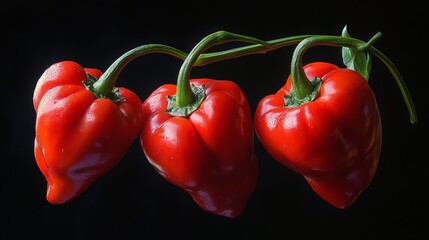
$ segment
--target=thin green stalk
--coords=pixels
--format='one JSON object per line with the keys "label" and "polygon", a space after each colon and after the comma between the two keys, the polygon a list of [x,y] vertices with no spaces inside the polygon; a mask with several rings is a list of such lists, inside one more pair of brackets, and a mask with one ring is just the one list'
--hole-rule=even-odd
{"label": "thin green stalk", "polygon": [[[222,44],[228,42],[236,41],[250,43],[255,43],[259,45],[263,48],[269,47],[268,43],[258,39],[242,35],[232,33],[224,31],[218,31],[207,36],[200,41],[192,50],[184,61],[180,69],[178,76],[176,95],[176,103],[179,108],[184,107],[192,103],[195,97],[190,85],[189,80],[190,72],[193,67],[201,54],[212,46]],[[221,57],[223,59],[227,59],[222,56]]]}
{"label": "thin green stalk", "polygon": [[98,94],[102,96],[111,97],[112,93],[116,81],[120,73],[127,64],[133,60],[139,57],[147,54],[156,53],[163,53],[174,56],[180,59],[185,59],[187,55],[186,53],[175,48],[166,45],[160,44],[147,44],[135,48],[127,52],[117,59],[93,85],[93,90]]}
{"label": "thin green stalk", "polygon": [[344,47],[348,47],[355,48],[359,51],[368,52],[379,58],[386,66],[390,71],[395,79],[400,89],[409,112],[411,123],[417,123],[417,114],[410,94],[400,73],[391,60],[387,58],[384,54],[371,45],[377,39],[381,36],[381,33],[377,33],[368,43],[361,40],[349,37],[333,36],[317,35],[306,38],[299,43],[294,51],[291,63],[291,75],[293,88],[295,89],[294,95],[299,98],[303,98],[309,94],[312,91],[313,87],[309,85],[310,82],[306,76],[302,64],[302,57],[306,50],[311,47],[316,45],[320,45]]}

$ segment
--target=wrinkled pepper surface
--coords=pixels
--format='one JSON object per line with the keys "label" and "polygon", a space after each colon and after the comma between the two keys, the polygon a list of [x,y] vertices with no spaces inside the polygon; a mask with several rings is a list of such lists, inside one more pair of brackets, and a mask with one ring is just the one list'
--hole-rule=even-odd
{"label": "wrinkled pepper surface", "polygon": [[121,160],[128,150],[132,142],[137,138],[141,128],[141,102],[138,96],[128,89],[120,87],[114,89],[115,100],[95,94],[91,89],[91,84],[97,80],[102,74],[98,69],[83,68],[78,64],[72,61],[63,61],[52,65],[45,71],[38,81],[34,92],[33,99],[34,108],[37,114],[36,118],[34,152],[37,164],[47,181],[47,192],[46,197],[49,202],[55,204],[61,204],[72,200],[80,195],[84,191],[98,178],[106,173]]}
{"label": "wrinkled pepper surface", "polygon": [[348,208],[368,186],[374,177],[378,165],[381,148],[382,134],[380,115],[375,96],[368,83],[361,75],[352,70],[340,68],[333,64],[322,62],[315,62],[303,66],[306,76],[314,81],[317,76],[321,81],[319,94],[314,100],[295,106],[286,106],[288,101],[286,97],[291,91],[292,84],[290,75],[284,86],[275,94],[264,97],[257,107],[254,118],[255,130],[263,145],[274,159],[291,169],[303,175],[313,190],[329,203],[338,208]]}
{"label": "wrinkled pepper surface", "polygon": [[181,116],[175,116],[166,111],[168,107],[168,97],[176,94],[176,85],[169,84],[160,87],[151,94],[143,103],[143,111],[144,117],[141,135],[141,145],[148,160],[160,174],[171,183],[187,191],[201,208],[211,213],[229,217],[237,217],[243,210],[257,182],[259,171],[258,162],[254,150],[254,132],[252,119],[247,99],[239,87],[234,83],[230,81],[207,79],[191,79],[190,83],[198,96],[201,102],[199,106],[185,117]]}

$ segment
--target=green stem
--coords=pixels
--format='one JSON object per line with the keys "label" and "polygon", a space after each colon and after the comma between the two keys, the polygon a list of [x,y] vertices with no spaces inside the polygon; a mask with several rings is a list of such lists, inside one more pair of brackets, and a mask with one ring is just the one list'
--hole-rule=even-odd
{"label": "green stem", "polygon": [[377,39],[381,36],[381,33],[377,33],[368,43],[355,38],[336,36],[313,36],[306,38],[298,44],[293,54],[291,64],[291,72],[292,84],[295,97],[303,99],[306,96],[312,92],[313,87],[309,85],[310,81],[306,76],[302,64],[302,57],[306,50],[311,47],[317,45],[348,47],[353,47],[360,51],[366,51],[378,57],[388,68],[394,77],[400,89],[408,109],[411,123],[417,123],[417,118],[416,111],[410,94],[402,77],[395,65],[382,53],[371,45]]}
{"label": "green stem", "polygon": [[210,53],[201,54],[193,66],[202,66],[216,62],[240,57],[255,54],[265,54],[266,52],[278,49],[284,47],[297,44],[306,38],[313,36],[318,36],[316,35],[301,35],[297,36],[294,36],[277,39],[266,41],[267,45],[256,44],[254,45],[240,47],[228,50]]}
{"label": "green stem", "polygon": [[[362,51],[370,46],[367,43],[360,40],[348,37],[334,36],[327,36],[322,35],[316,36],[309,37],[300,42],[295,49],[292,57],[291,66],[291,77],[293,89],[295,96],[300,99],[304,98],[313,91],[313,85],[306,75],[304,71],[302,62],[302,58],[305,52],[311,47],[316,45],[337,46],[354,47]],[[371,43],[382,34],[378,33],[379,34],[375,35]]]}
{"label": "green stem", "polygon": [[[318,44],[323,45],[337,46],[356,47],[361,51],[366,51],[378,57],[388,68],[394,77],[399,87],[408,108],[411,123],[417,123],[417,117],[415,107],[407,87],[400,73],[391,60],[386,57],[383,53],[371,45],[380,35],[378,32],[367,44],[360,40],[348,37],[317,35],[304,35],[288,37],[267,41],[262,44],[258,43],[256,44],[213,53],[200,54],[197,58],[193,57],[192,59],[194,66],[201,66],[229,59],[236,58],[253,54],[261,54],[287,46],[298,44],[293,55],[301,55],[298,59],[296,56],[292,57],[292,66],[296,65],[297,67],[292,67],[291,74],[297,77],[292,77],[292,81],[296,81],[301,78],[303,83],[293,83],[294,87],[300,89],[297,96],[302,97],[310,88],[308,83],[309,81],[306,77],[302,67],[302,55],[308,47]],[[116,81],[123,68],[131,61],[137,57],[151,53],[164,53],[178,58],[183,60],[187,59],[188,54],[175,48],[166,45],[158,44],[147,44],[133,49],[124,54],[114,62],[98,80],[93,85],[94,91],[100,95],[111,96]],[[188,79],[190,69],[183,73]],[[320,43],[313,42],[320,37]],[[301,48],[305,48],[300,50],[301,54],[296,51]],[[201,49],[198,51],[202,52],[207,49]],[[182,85],[185,89],[189,90],[189,88]],[[192,94],[190,99],[183,101],[185,102],[192,99]],[[308,46],[300,46],[298,49],[299,44]],[[223,33],[221,31],[214,34]],[[188,64],[192,60],[188,59]],[[338,41],[333,43],[331,40]]]}
{"label": "green stem", "polygon": [[[101,96],[111,97],[114,87],[117,79],[123,69],[128,63],[137,58],[144,55],[154,53],[164,53],[178,58],[184,60],[187,58],[188,54],[175,48],[161,44],[146,44],[148,45],[143,45],[130,50],[117,59],[93,85],[92,88],[95,93]],[[264,45],[258,44],[251,45],[213,53],[201,54],[194,63],[195,66],[202,66],[221,61],[236,58],[253,54],[264,54],[268,51],[271,51],[282,47],[296,44],[310,35],[287,37],[264,42]]]}
{"label": "green stem", "polygon": [[399,87],[402,94],[408,110],[410,119],[410,122],[414,124],[418,121],[415,107],[410,94],[408,88],[405,83],[400,72],[399,71],[392,61],[386,57],[383,53],[376,49],[372,47],[369,49],[371,53],[379,58],[387,67],[389,69],[391,73],[394,77]]}
{"label": "green stem", "polygon": [[[143,55],[154,53],[164,53],[178,58],[184,60],[187,58],[188,54],[175,48],[166,45],[158,44],[147,44],[135,48],[127,52],[117,59],[105,72],[100,78],[95,80],[88,88],[97,96],[102,97],[109,98],[113,100],[121,100],[120,96],[115,96],[116,92],[113,90],[117,79],[124,67],[133,60]],[[264,42],[264,45],[258,44],[251,45],[213,53],[202,54],[195,60],[194,65],[197,66],[202,66],[216,62],[248,55],[261,53],[262,54],[282,47],[299,43],[302,40],[311,35],[304,35],[300,36],[295,36],[272,40],[268,42]],[[254,43],[256,42],[250,39],[249,39],[244,41]],[[223,30],[214,34],[222,34]]]}
{"label": "green stem", "polygon": [[184,107],[190,104],[194,101],[195,96],[190,86],[189,81],[190,72],[192,68],[202,53],[203,52],[212,46],[234,41],[244,42],[251,43],[256,43],[264,47],[268,47],[269,45],[267,42],[257,39],[224,31],[218,31],[207,36],[200,41],[191,51],[183,63],[181,67],[178,75],[176,97],[176,101],[177,107]]}
{"label": "green stem", "polygon": [[177,49],[166,45],[158,44],[147,44],[135,48],[127,52],[117,59],[93,85],[93,91],[101,96],[111,97],[114,89],[115,83],[120,73],[127,64],[134,59],[143,55],[154,53],[163,53],[171,55],[181,59],[186,59],[187,54]]}

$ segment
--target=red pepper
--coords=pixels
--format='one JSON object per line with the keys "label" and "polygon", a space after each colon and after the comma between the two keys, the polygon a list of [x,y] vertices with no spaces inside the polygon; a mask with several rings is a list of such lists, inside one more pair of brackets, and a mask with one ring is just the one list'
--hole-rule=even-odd
{"label": "red pepper", "polygon": [[72,61],[64,61],[52,65],[41,76],[35,88],[33,101],[37,116],[36,120],[34,152],[37,164],[47,181],[48,186],[46,198],[49,202],[55,204],[61,204],[76,198],[98,178],[107,172],[120,161],[140,132],[142,119],[141,102],[138,96],[125,88],[115,88],[114,92],[108,97],[109,91],[103,96],[95,94],[92,84],[102,75],[100,70],[84,68]]}
{"label": "red pepper", "polygon": [[269,153],[278,161],[291,169],[302,174],[311,186],[320,196],[333,205],[339,208],[345,208],[351,205],[359,195],[370,183],[376,171],[381,148],[381,125],[380,116],[375,97],[366,80],[356,72],[346,69],[340,69],[332,64],[320,62],[314,62],[303,67],[309,80],[316,76],[322,80],[319,96],[314,100],[298,106],[285,107],[285,100],[284,96],[289,94],[291,89],[291,78],[276,94],[265,97],[259,104],[255,113],[255,128],[258,136]]}
{"label": "red pepper", "polygon": [[237,35],[222,32],[209,35],[197,45],[185,60],[179,73],[177,86],[170,84],[162,86],[153,92],[143,103],[143,126],[141,134],[141,146],[148,160],[160,174],[171,183],[185,190],[201,208],[208,212],[215,214],[233,218],[241,214],[257,182],[259,171],[259,167],[254,148],[254,129],[249,104],[243,92],[238,85],[230,81],[209,79],[188,79],[189,72],[202,50],[207,49],[207,45],[218,41],[237,37]]}
{"label": "red pepper", "polygon": [[238,216],[242,211],[256,183],[258,174],[258,163],[253,148],[253,125],[247,100],[238,86],[232,82],[208,79],[194,79],[189,82],[199,87],[205,86],[204,91],[206,96],[199,108],[186,117],[174,116],[167,112],[167,97],[176,94],[176,85],[164,85],[153,92],[143,104],[144,121],[141,136],[141,144],[148,159],[158,172],[171,183],[186,190],[200,207],[209,212],[230,217]]}

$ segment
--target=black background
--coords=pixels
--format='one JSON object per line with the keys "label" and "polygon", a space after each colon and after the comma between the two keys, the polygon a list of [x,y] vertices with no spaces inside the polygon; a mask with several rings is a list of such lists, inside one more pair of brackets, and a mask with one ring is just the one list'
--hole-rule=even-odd
{"label": "black background", "polygon": [[[377,239],[383,237],[400,237],[408,239],[428,239],[428,184],[424,168],[428,160],[426,152],[428,115],[425,92],[427,88],[427,63],[423,61],[427,51],[424,35],[428,28],[425,15],[428,9],[418,5],[388,7],[374,2],[351,5],[328,3],[284,3],[280,5],[266,1],[222,4],[218,1],[188,4],[182,3],[109,1],[80,2],[74,1],[37,1],[28,3],[21,1],[1,4],[1,51],[2,105],[1,118],[2,146],[1,239],[17,239],[24,236],[39,237],[46,239],[192,239],[321,239]],[[34,160],[33,149],[35,114],[32,104],[32,95],[37,80],[46,68],[58,61],[73,60],[85,67],[93,67],[105,70],[120,55],[137,46],[150,43],[167,44],[188,52],[206,35],[219,30],[224,30],[268,40],[289,36],[307,34],[339,35],[346,24],[352,36],[366,41],[378,32],[384,34],[374,45],[394,62],[402,74],[413,98],[419,118],[419,124],[410,124],[406,106],[399,89],[388,69],[374,57],[370,83],[377,98],[383,122],[383,145],[379,166],[371,185],[348,210],[337,209],[325,202],[313,192],[302,177],[280,165],[271,158],[256,138],[255,145],[260,164],[260,178],[244,212],[234,219],[213,215],[200,209],[184,191],[166,182],[148,163],[136,140],[123,160],[110,172],[98,180],[77,199],[62,205],[51,205],[45,199],[46,183]],[[281,87],[290,71],[290,63],[293,47],[286,47],[266,54],[248,56],[192,69],[191,76],[233,80],[240,85],[246,94],[253,113],[260,99]],[[181,60],[166,55],[155,54],[142,57],[128,64],[117,81],[117,86],[124,86],[133,90],[144,100],[157,87],[167,83],[175,83]],[[338,47],[316,47],[308,50],[303,61],[328,61],[341,65],[341,53]]]}

